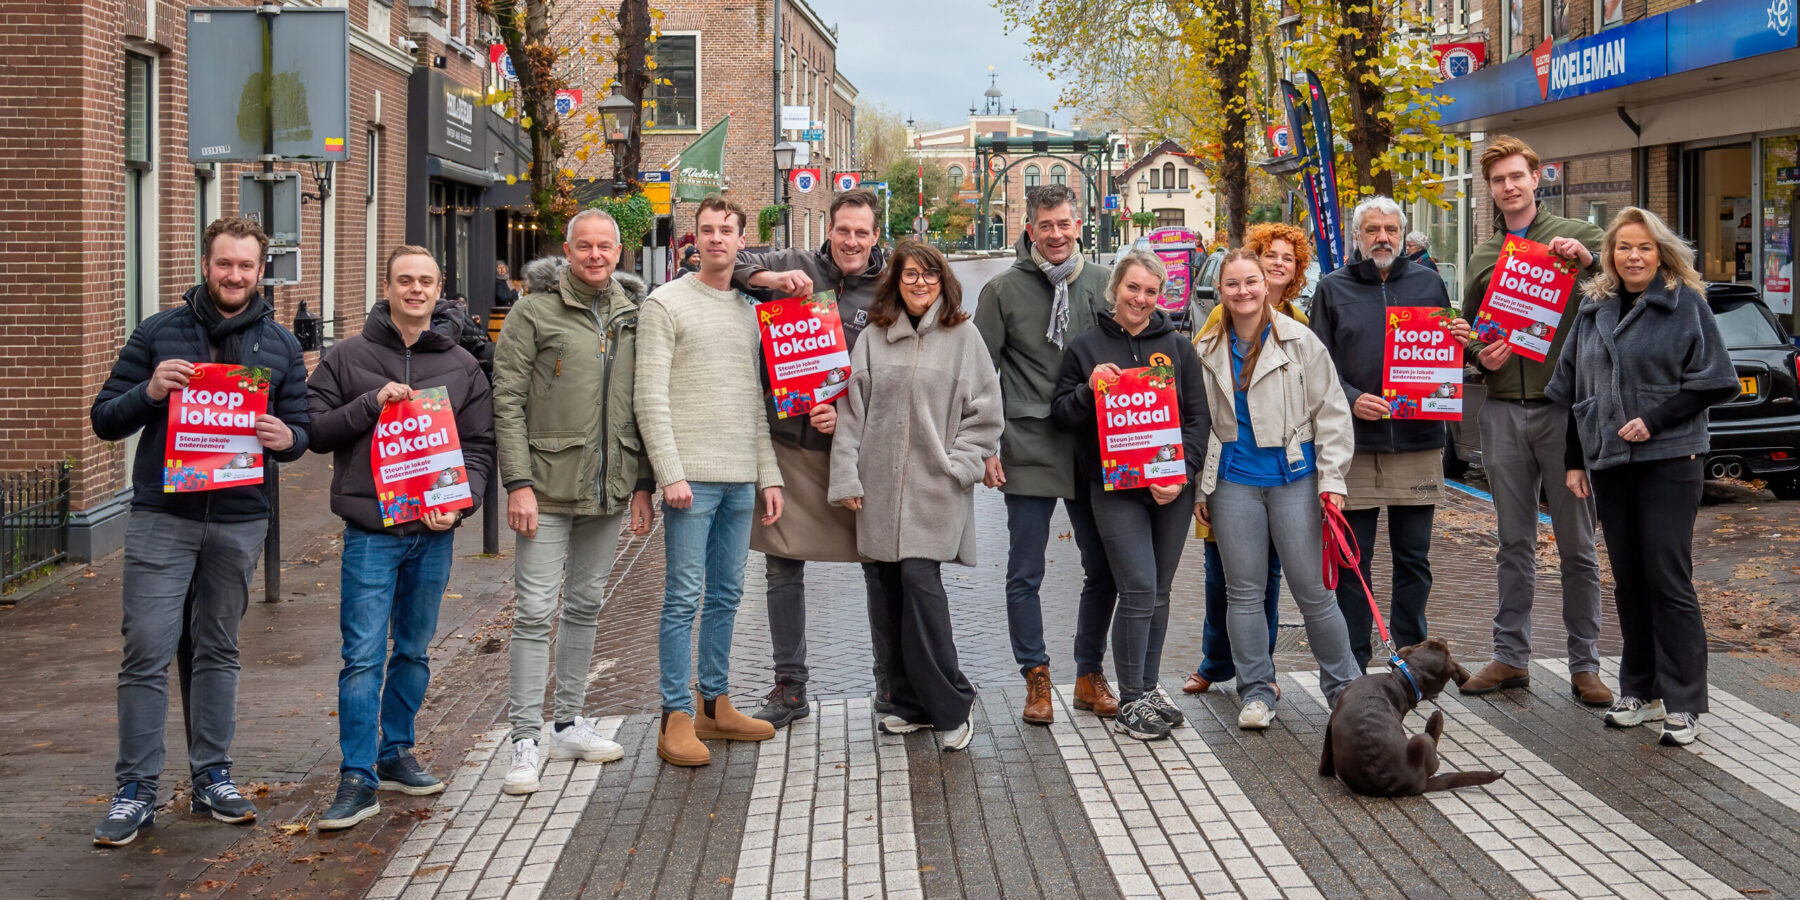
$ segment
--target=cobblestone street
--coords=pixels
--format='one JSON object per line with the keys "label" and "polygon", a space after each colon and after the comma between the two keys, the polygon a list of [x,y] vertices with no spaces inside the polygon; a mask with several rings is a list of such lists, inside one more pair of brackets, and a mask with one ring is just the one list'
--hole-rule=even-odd
{"label": "cobblestone street", "polygon": [[[419,721],[420,758],[450,786],[437,798],[382,797],[383,813],[349,831],[321,836],[308,827],[336,786],[337,522],[324,508],[327,461],[315,456],[283,472],[286,594],[278,604],[254,596],[242,630],[243,673],[234,772],[262,809],[255,827],[228,826],[188,814],[178,692],[173,691],[168,764],[157,825],[129,847],[100,851],[86,839],[112,787],[119,558],[67,572],[0,614],[0,642],[9,660],[9,700],[0,711],[0,875],[8,897],[840,897],[1647,898],[1800,897],[1800,666],[1718,609],[1722,591],[1792,591],[1795,546],[1777,534],[1732,547],[1718,532],[1791,527],[1800,504],[1735,493],[1702,508],[1696,548],[1712,635],[1712,705],[1699,742],[1684,750],[1658,747],[1654,729],[1609,730],[1568,692],[1553,545],[1541,555],[1531,687],[1482,697],[1443,696],[1420,711],[1443,710],[1445,770],[1505,769],[1495,784],[1405,800],[1362,799],[1316,774],[1326,713],[1300,628],[1284,628],[1277,660],[1284,690],[1277,723],[1265,732],[1239,731],[1231,686],[1190,697],[1177,689],[1200,655],[1201,545],[1190,540],[1174,594],[1162,679],[1189,720],[1167,741],[1142,745],[1073,707],[1070,644],[1081,567],[1059,511],[1043,595],[1057,697],[1055,725],[1021,723],[1024,686],[1008,646],[1002,594],[1006,526],[999,494],[978,488],[979,567],[945,569],[962,666],[979,691],[969,751],[941,753],[932,734],[876,735],[861,571],[853,565],[812,565],[807,574],[812,713],[763,744],[714,744],[711,766],[677,770],[656,758],[656,621],[663,591],[662,531],[622,542],[592,664],[588,709],[627,751],[615,764],[551,762],[541,791],[527,798],[502,795],[512,555],[480,557],[478,528],[464,528],[433,652],[433,683]],[[1492,509],[1478,494],[1452,489],[1437,516],[1429,625],[1471,670],[1487,662],[1495,597]],[[731,659],[733,700],[753,710],[770,684],[770,654],[760,558],[753,553]],[[1609,608],[1600,648],[1611,685],[1620,643]],[[1284,598],[1283,625],[1300,622]],[[1377,596],[1389,582],[1378,560]]]}

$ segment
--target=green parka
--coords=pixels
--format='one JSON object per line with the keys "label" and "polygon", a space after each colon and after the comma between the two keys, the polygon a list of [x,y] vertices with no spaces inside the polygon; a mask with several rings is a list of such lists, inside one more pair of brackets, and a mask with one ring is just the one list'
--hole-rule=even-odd
{"label": "green parka", "polygon": [[638,309],[645,294],[642,280],[615,272],[596,309],[581,300],[570,286],[567,261],[559,256],[535,260],[523,269],[527,293],[514,304],[501,329],[494,361],[494,415],[501,482],[508,492],[523,486],[533,487],[540,512],[570,515],[612,515],[626,511],[633,491],[652,488],[651,469],[638,432],[633,403],[635,349]]}

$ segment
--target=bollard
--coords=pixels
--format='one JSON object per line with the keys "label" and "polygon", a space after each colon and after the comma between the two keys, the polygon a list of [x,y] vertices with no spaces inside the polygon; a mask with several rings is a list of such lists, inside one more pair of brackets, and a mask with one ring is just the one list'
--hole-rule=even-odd
{"label": "bollard", "polygon": [[499,495],[498,467],[489,476],[484,492],[482,521],[483,545],[483,554],[489,556],[498,555],[500,546]]}
{"label": "bollard", "polygon": [[281,545],[279,495],[279,484],[276,460],[265,452],[264,463],[264,483],[269,509],[269,515],[263,553],[265,576],[265,602],[280,602],[281,592]]}

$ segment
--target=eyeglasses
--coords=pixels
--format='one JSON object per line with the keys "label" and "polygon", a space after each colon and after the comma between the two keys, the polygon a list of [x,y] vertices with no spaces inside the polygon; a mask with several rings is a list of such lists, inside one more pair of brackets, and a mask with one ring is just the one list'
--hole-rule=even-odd
{"label": "eyeglasses", "polygon": [[900,279],[904,284],[917,284],[921,282],[930,285],[938,284],[941,278],[940,273],[934,270],[926,270],[922,271],[909,269],[901,272]]}

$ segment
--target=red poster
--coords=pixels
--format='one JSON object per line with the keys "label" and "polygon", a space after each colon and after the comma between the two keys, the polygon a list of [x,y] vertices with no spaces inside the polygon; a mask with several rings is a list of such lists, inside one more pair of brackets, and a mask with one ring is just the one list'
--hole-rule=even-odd
{"label": "red poster", "polygon": [[1389,307],[1388,312],[1382,397],[1388,402],[1390,416],[1397,419],[1461,420],[1463,407],[1463,370],[1462,347],[1447,327],[1456,315],[1452,310],[1429,307]]}
{"label": "red poster", "polygon": [[757,305],[763,353],[779,419],[807,415],[815,404],[831,402],[846,390],[851,373],[848,350],[834,293],[827,290],[809,298],[789,297]]}
{"label": "red poster", "polygon": [[170,393],[165,452],[164,491],[172,493],[210,490],[263,483],[263,448],[255,434],[255,419],[268,411],[269,370],[217,363],[198,363],[185,388]]}
{"label": "red poster", "polygon": [[1096,409],[1105,491],[1145,487],[1153,484],[1172,485],[1185,483],[1186,470],[1178,400],[1171,359],[1159,353],[1151,355],[1151,366],[1124,370],[1118,378],[1101,381],[1096,392]]}
{"label": "red poster", "polygon": [[446,388],[438,387],[414,392],[411,399],[386,405],[379,418],[371,449],[371,463],[384,526],[416,520],[427,510],[456,510],[474,506],[453,412]]}
{"label": "red poster", "polygon": [[1504,243],[1479,315],[1472,325],[1479,339],[1489,343],[1504,340],[1512,345],[1516,353],[1530,360],[1545,361],[1565,309],[1573,294],[1578,270],[1576,263],[1551,253],[1546,245],[1509,235]]}

